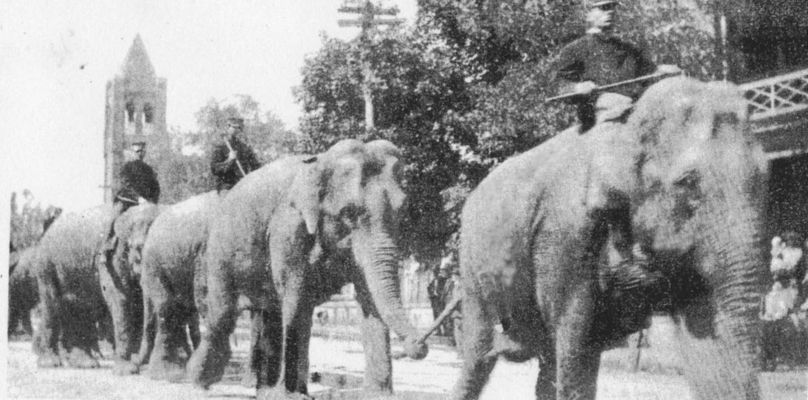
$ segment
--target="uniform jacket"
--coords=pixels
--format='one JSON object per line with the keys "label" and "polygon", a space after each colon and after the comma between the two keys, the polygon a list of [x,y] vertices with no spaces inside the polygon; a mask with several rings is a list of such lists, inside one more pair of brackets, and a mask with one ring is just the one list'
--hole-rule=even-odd
{"label": "uniform jacket", "polygon": [[[228,190],[234,186],[243,176],[235,160],[227,161],[229,149],[226,143],[220,142],[212,147],[209,158],[211,161],[211,171],[214,177],[215,183],[215,188],[217,191]],[[237,159],[243,168],[245,173],[249,173],[261,167],[261,165],[252,149],[237,137],[228,139],[231,145],[237,154]]]}
{"label": "uniform jacket", "polygon": [[150,202],[157,203],[159,199],[160,191],[160,186],[155,173],[151,167],[141,160],[133,160],[124,164],[120,172],[120,185],[116,193],[116,197],[120,197],[137,201],[137,197],[142,197]]}

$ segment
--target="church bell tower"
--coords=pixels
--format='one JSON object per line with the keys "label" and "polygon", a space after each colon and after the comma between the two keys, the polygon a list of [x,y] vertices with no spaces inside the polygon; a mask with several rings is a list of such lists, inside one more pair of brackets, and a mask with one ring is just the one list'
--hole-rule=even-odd
{"label": "church bell tower", "polygon": [[104,203],[111,203],[118,180],[119,170],[125,161],[125,153],[132,143],[146,142],[146,162],[154,166],[150,161],[159,151],[167,149],[169,141],[166,126],[166,79],[157,77],[139,33],[129,49],[119,73],[106,83],[104,143],[105,172],[104,177]]}

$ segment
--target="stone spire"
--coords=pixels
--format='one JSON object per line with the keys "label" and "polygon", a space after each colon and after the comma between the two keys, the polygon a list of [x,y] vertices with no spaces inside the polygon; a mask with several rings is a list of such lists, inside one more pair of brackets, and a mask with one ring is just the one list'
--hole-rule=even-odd
{"label": "stone spire", "polygon": [[150,82],[152,82],[156,79],[155,71],[152,65],[142,40],[139,34],[137,34],[124,60],[121,70],[121,75],[126,78],[144,78]]}

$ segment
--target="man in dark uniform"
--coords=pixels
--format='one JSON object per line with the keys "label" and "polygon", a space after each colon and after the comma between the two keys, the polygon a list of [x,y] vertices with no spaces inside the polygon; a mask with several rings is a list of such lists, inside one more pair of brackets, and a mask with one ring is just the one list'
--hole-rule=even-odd
{"label": "man in dark uniform", "polygon": [[247,174],[261,167],[261,165],[252,149],[242,140],[241,135],[244,125],[243,119],[235,117],[227,119],[227,128],[222,134],[222,141],[213,146],[209,155],[211,162],[211,171],[215,180],[215,187],[218,192],[229,190],[242,178]]}
{"label": "man in dark uniform", "polygon": [[114,252],[116,244],[114,228],[115,220],[128,209],[138,204],[146,201],[154,203],[158,203],[160,192],[160,186],[155,173],[151,167],[143,161],[146,144],[142,142],[134,142],[131,147],[131,159],[122,166],[119,176],[119,184],[113,199],[113,215],[108,228],[104,249],[105,261],[109,263]]}
{"label": "man in dark uniform", "polygon": [[640,95],[648,82],[615,87],[606,92],[594,92],[598,87],[628,80],[655,73],[661,74],[674,74],[680,71],[678,67],[671,65],[662,65],[658,67],[637,47],[614,36],[613,30],[618,2],[613,0],[591,2],[587,15],[588,30],[584,36],[566,45],[561,51],[555,62],[556,77],[561,81],[559,93],[576,93],[571,99],[578,109],[578,115],[581,126],[580,133],[585,132],[598,122],[619,119],[627,114],[633,103]]}

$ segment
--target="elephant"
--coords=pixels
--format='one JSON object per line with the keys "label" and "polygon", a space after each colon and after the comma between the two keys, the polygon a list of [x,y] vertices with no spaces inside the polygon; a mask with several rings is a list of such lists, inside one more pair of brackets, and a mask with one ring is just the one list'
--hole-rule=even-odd
{"label": "elephant", "polygon": [[[538,399],[594,399],[601,352],[620,338],[643,327],[658,294],[666,300],[676,327],[685,374],[696,399],[759,399],[758,309],[765,278],[765,204],[769,169],[761,146],[748,131],[746,104],[737,87],[729,83],[705,83],[689,78],[667,78],[649,87],[624,123],[603,123],[581,136],[574,127],[498,165],[469,195],[462,211],[459,254],[463,298],[463,367],[453,393],[454,399],[477,399],[499,355],[520,360],[538,357],[540,369],[535,390]],[[616,280],[602,279],[609,274],[622,278]]]}
{"label": "elephant", "polygon": [[59,367],[64,363],[77,368],[96,368],[100,365],[93,352],[99,349],[98,342],[100,335],[114,343],[114,339],[105,335],[111,330],[111,318],[103,298],[101,285],[95,262],[95,256],[104,236],[112,210],[110,205],[102,205],[76,212],[65,213],[56,220],[37,244],[32,270],[36,279],[39,302],[40,321],[33,341],[42,347],[36,364],[41,368]]}
{"label": "elephant", "polygon": [[130,361],[133,354],[137,354],[141,341],[141,334],[143,323],[143,298],[139,273],[133,269],[143,247],[144,237],[152,223],[165,206],[147,202],[128,209],[114,221],[116,244],[113,255],[109,261],[105,260],[97,263],[98,272],[104,298],[112,317],[116,345],[113,357],[113,372],[118,375],[137,374],[138,370]]}
{"label": "elephant", "polygon": [[[201,260],[206,243],[209,217],[214,214],[219,200],[218,192],[210,191],[190,198],[165,208],[147,229],[135,229],[130,236],[133,250],[129,253],[130,261],[139,276],[143,294],[144,323],[140,350],[132,362],[136,368],[148,363],[148,372],[151,378],[172,380],[184,376],[184,363],[178,350],[183,349],[189,357],[192,349],[188,344],[185,329],[187,325],[193,348],[197,347],[199,340],[199,321],[195,298],[195,280],[201,267]],[[137,243],[143,244],[138,249]]]}
{"label": "elephant", "polygon": [[363,316],[361,329],[366,361],[364,387],[372,393],[392,393],[392,370],[389,329],[393,329],[404,341],[405,353],[416,360],[426,356],[429,348],[421,342],[402,305],[398,276],[399,260],[399,223],[406,196],[401,186],[402,168],[399,149],[385,139],[366,143],[346,138],[317,156],[293,156],[277,160],[247,175],[223,197],[215,217],[211,222],[203,266],[206,274],[206,331],[187,365],[188,375],[196,387],[207,388],[222,378],[225,365],[231,354],[228,338],[236,323],[238,294],[246,296],[257,309],[253,322],[258,337],[252,350],[253,364],[257,377],[257,399],[275,396],[307,397],[308,355],[313,309],[347,283],[353,283]]}
{"label": "elephant", "polygon": [[[18,250],[10,240],[9,265],[8,322],[8,332],[9,338],[20,325],[24,332],[29,335],[33,334],[30,315],[31,310],[35,307],[39,300],[35,275],[32,269],[36,261],[37,252],[35,243],[25,248]],[[62,207],[48,206],[45,211],[42,223],[42,232],[37,240],[37,243],[62,212]],[[39,353],[36,343],[33,348]]]}

